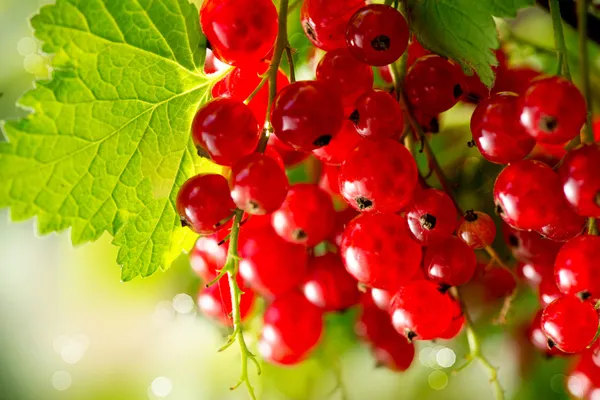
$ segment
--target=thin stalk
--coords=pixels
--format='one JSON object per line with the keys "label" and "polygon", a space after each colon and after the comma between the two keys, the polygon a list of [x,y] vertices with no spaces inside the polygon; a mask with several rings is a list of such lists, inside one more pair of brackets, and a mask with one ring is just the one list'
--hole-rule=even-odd
{"label": "thin stalk", "polygon": [[549,6],[552,20],[556,50],[558,55],[558,62],[561,75],[570,80],[571,78],[567,57],[567,51],[564,37],[562,21],[560,11],[559,0],[549,0]]}
{"label": "thin stalk", "polygon": [[291,83],[297,82],[296,81],[295,74],[295,70],[292,51],[289,45],[285,47],[285,52],[288,63],[289,69],[289,78]]}
{"label": "thin stalk", "polygon": [[578,30],[579,38],[578,42],[579,60],[580,71],[583,94],[586,101],[587,111],[587,116],[585,128],[581,133],[581,143],[590,143],[594,142],[594,135],[592,127],[592,100],[590,82],[589,60],[587,44],[587,11],[589,3],[588,0],[577,0]]}

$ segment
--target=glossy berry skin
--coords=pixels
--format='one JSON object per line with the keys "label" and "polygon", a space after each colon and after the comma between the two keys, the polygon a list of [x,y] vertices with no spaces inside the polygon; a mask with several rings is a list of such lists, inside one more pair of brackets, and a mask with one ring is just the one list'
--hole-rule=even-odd
{"label": "glossy berry skin", "polygon": [[301,22],[306,35],[313,44],[318,48],[328,51],[340,48],[346,48],[346,40],[345,33],[348,21],[355,12],[366,4],[364,0],[347,0],[343,1],[335,0],[304,0],[301,11]]}
{"label": "glossy berry skin", "polygon": [[272,212],[278,209],[284,201],[287,194],[289,184],[285,172],[277,162],[277,161],[270,157],[259,153],[255,153],[245,157],[233,166],[231,172],[230,179],[231,195],[237,207],[249,214],[264,215]]}
{"label": "glossy berry skin", "polygon": [[266,297],[272,297],[281,295],[300,285],[307,275],[308,271],[307,265],[308,257],[304,246],[293,244],[282,239],[269,227],[245,232],[246,227],[242,227],[240,236],[239,253],[242,258],[240,262],[239,271],[247,284],[258,293]]}
{"label": "glossy berry skin", "polygon": [[261,356],[268,362],[283,365],[291,365],[296,364],[307,358],[312,350],[316,347],[322,336],[324,328],[323,323],[323,312],[317,307],[312,304],[298,291],[292,291],[282,296],[277,298],[266,309],[263,317],[264,323],[260,340],[258,345]]}
{"label": "glossy berry skin", "polygon": [[550,223],[541,228],[538,232],[548,239],[557,242],[565,242],[581,234],[586,225],[586,218],[581,216],[574,212],[572,208],[564,201],[563,201],[558,209],[554,211]]}
{"label": "glossy berry skin", "polygon": [[533,288],[537,288],[545,275],[554,276],[554,266],[553,262],[550,264],[546,264],[536,263],[528,261],[527,262],[519,261],[516,267],[516,273],[520,280],[525,282]]}
{"label": "glossy berry skin", "polygon": [[532,80],[540,76],[540,72],[529,67],[518,67],[516,68],[509,68],[501,70],[499,74],[497,74],[496,81],[493,88],[493,93],[506,92],[512,92],[522,96],[525,93],[531,84]]}
{"label": "glossy berry skin", "polygon": [[566,353],[577,353],[583,351],[587,346],[591,344],[596,334],[598,327],[598,316],[594,307],[590,302],[581,300],[577,297],[573,295],[564,295],[553,302],[544,309],[541,319],[541,326],[549,341],[559,349]]}
{"label": "glossy berry skin", "polygon": [[[216,320],[227,326],[233,326],[233,321],[231,317],[232,309],[230,286],[228,278],[226,276],[209,287],[202,287],[198,295],[197,302],[200,313]],[[243,292],[240,298],[240,314],[243,321],[250,313],[255,300],[255,296],[254,292],[244,287],[243,283],[238,276],[237,282]]]}
{"label": "glossy berry skin", "polygon": [[516,288],[517,283],[513,273],[505,268],[497,267],[495,268],[491,268],[484,272],[483,276],[480,279],[481,282],[485,291],[485,297],[490,300],[496,300],[510,296]]}
{"label": "glossy berry skin", "polygon": [[505,222],[515,228],[525,230],[538,230],[552,222],[553,214],[563,206],[564,202],[560,182],[557,174],[545,164],[537,161],[529,160],[522,160],[509,165],[502,170],[496,180],[494,187],[494,198],[497,212]]}
{"label": "glossy berry skin", "polygon": [[424,280],[417,280],[409,283],[401,288],[393,298],[390,308],[392,323],[397,331],[411,340],[431,340],[437,338],[445,332],[452,323],[454,308],[452,300],[447,294],[441,293],[435,283]]}
{"label": "glossy berry skin", "polygon": [[554,242],[545,238],[535,231],[523,231],[514,229],[506,224],[503,224],[503,228],[504,238],[513,255],[517,260],[539,264],[553,265],[557,255],[561,247],[560,243]]}
{"label": "glossy berry skin", "polygon": [[236,207],[231,198],[227,181],[223,176],[216,174],[206,174],[202,175],[197,175],[189,179],[183,184],[178,193],[176,201],[176,207],[183,225],[189,226],[195,232],[201,234],[210,234],[218,231],[221,227],[221,222],[232,216],[232,214]]}
{"label": "glossy berry skin", "polygon": [[406,75],[404,85],[406,94],[409,101],[414,108],[427,111],[430,115],[435,115],[449,109],[455,105],[463,93],[463,90],[461,86],[463,73],[457,65],[450,61],[440,56],[434,55],[429,55],[419,59],[411,66]]}
{"label": "glossy berry skin", "polygon": [[492,96],[482,101],[476,108],[471,118],[470,126],[474,141],[484,158],[495,163],[506,164],[523,159],[531,152],[535,145],[535,140],[527,134],[519,122],[519,97],[513,93],[504,92]]}
{"label": "glossy berry skin", "polygon": [[526,334],[531,344],[539,351],[547,355],[548,356],[565,355],[563,352],[556,347],[548,348],[548,341],[546,336],[542,330],[541,326],[541,322],[542,310],[539,310],[536,314],[533,320],[526,330]]}
{"label": "glossy berry skin", "polygon": [[382,66],[390,64],[399,59],[407,48],[409,35],[408,24],[400,12],[390,6],[379,4],[370,4],[358,10],[350,19],[346,31],[346,42],[351,53],[360,61],[372,66]]}
{"label": "glossy berry skin", "polygon": [[425,252],[423,264],[427,275],[430,280],[445,286],[459,286],[464,284],[471,280],[475,271],[477,264],[476,257],[474,251],[461,240],[456,237],[452,236],[442,242],[429,245]]}
{"label": "glossy berry skin", "polygon": [[322,167],[318,185],[322,189],[330,195],[334,200],[336,197],[340,197],[339,192],[338,177],[339,167],[325,164]]}
{"label": "glossy berry skin", "polygon": [[331,198],[324,190],[313,184],[296,184],[290,188],[284,202],[279,209],[272,214],[272,222],[275,232],[280,235],[283,239],[292,243],[303,244],[309,246],[314,246],[327,238],[333,230],[335,221],[335,212]]}
{"label": "glossy berry skin", "polygon": [[570,394],[576,399],[597,400],[598,394],[600,387],[600,368],[597,361],[598,353],[597,345],[585,351],[570,371],[566,381],[566,386]]}
{"label": "glossy berry skin", "polygon": [[246,105],[239,101],[226,98],[218,98],[204,105],[196,114],[192,124],[192,138],[200,154],[208,157],[219,165],[230,166],[243,157],[254,152],[258,144],[260,133],[257,121],[252,112]]}
{"label": "glossy berry skin", "polygon": [[237,66],[257,63],[263,59],[273,46],[277,35],[278,23],[277,11],[273,3],[269,0],[257,0],[250,3],[240,0],[205,0],[200,10],[200,21],[202,29],[208,40],[216,57],[227,64]]}
{"label": "glossy berry skin", "polygon": [[291,147],[279,140],[276,135],[272,134],[269,137],[268,144],[267,148],[271,147],[279,154],[285,166],[285,167],[289,167],[294,166],[300,163],[306,159],[310,153],[302,152],[295,150]]}
{"label": "glossy berry skin", "polygon": [[[485,86],[481,81],[479,76],[475,72],[472,76],[463,75],[463,85],[464,93],[461,100],[476,104],[477,104],[486,99],[490,96],[490,89]],[[494,51],[496,57],[498,62],[498,66],[492,66],[492,70],[496,76],[497,81],[498,77],[504,74],[507,68],[507,64],[506,55],[501,48]]]}
{"label": "glossy berry skin", "polygon": [[538,288],[538,297],[541,307],[545,308],[555,300],[563,295],[558,288],[556,282],[555,278],[553,274],[544,274],[542,278]]}
{"label": "glossy berry skin", "polygon": [[382,289],[372,288],[370,292],[373,303],[380,309],[387,312],[389,311],[389,309],[393,295],[393,293]]}
{"label": "glossy berry skin", "polygon": [[377,140],[387,138],[399,138],[402,134],[404,127],[404,122],[403,113],[399,103],[395,98],[386,92],[379,90],[370,90],[357,99],[355,105],[355,111],[351,114],[350,119],[355,123],[356,131],[363,137],[373,140]]}
{"label": "glossy berry skin", "polygon": [[386,139],[378,141],[366,141],[360,144],[343,164],[339,173],[340,192],[347,202],[358,211],[390,213],[396,212],[403,208],[410,200],[417,183],[417,169],[416,164],[409,151],[402,144],[390,139]]}
{"label": "glossy berry skin", "polygon": [[339,133],[330,141],[328,145],[319,148],[312,151],[312,154],[323,163],[329,165],[337,166],[341,165],[364,140],[357,132],[352,122],[348,120],[345,120]]}
{"label": "glossy berry skin", "polygon": [[457,236],[462,240],[470,247],[474,249],[480,249],[485,247],[491,245],[495,238],[496,234],[496,227],[494,221],[488,214],[478,211],[469,210],[461,219],[457,231]]}
{"label": "glossy berry skin", "polygon": [[339,248],[341,245],[343,234],[348,223],[360,214],[351,207],[346,207],[345,209],[336,212],[335,220],[334,229],[328,240],[330,243],[335,245]]}
{"label": "glossy berry skin", "polygon": [[573,295],[583,294],[590,295],[594,299],[600,298],[600,268],[598,268],[598,260],[600,260],[600,237],[596,236],[585,235],[574,238],[563,245],[556,258],[554,271],[557,285],[562,293]]}
{"label": "glossy berry skin", "polygon": [[302,290],[305,296],[310,302],[326,311],[336,311],[343,310],[352,306],[359,302],[361,293],[358,290],[357,282],[346,270],[339,255],[331,252],[319,257],[314,257],[309,260],[309,266],[310,274],[302,286]]}
{"label": "glossy berry skin", "polygon": [[209,236],[202,236],[198,238],[189,256],[190,264],[194,272],[202,279],[206,282],[208,282],[214,279],[225,264],[227,257],[228,244],[226,242],[219,246],[219,240],[216,235],[211,235]]}
{"label": "glossy berry skin", "polygon": [[520,114],[520,121],[528,134],[538,142],[560,144],[567,142],[577,136],[585,123],[586,115],[586,105],[584,97],[576,86],[570,81],[564,78],[556,76],[552,76],[534,80],[523,96]]}
{"label": "glossy berry skin", "polygon": [[439,338],[449,340],[455,338],[461,331],[465,323],[465,317],[460,304],[457,300],[451,298],[452,308],[452,321],[448,327],[443,333],[439,335]]}
{"label": "glossy berry skin", "polygon": [[388,290],[395,292],[403,284],[410,281],[420,267],[422,254],[421,248],[410,236],[402,217],[395,214],[363,214],[349,222],[343,234],[340,251],[345,266],[349,273],[366,286]]}
{"label": "glossy berry skin", "polygon": [[352,55],[347,48],[341,48],[329,52],[325,54],[319,63],[316,70],[316,80],[330,84],[333,89],[342,99],[344,106],[352,106],[358,97],[364,93],[372,89],[374,79],[371,67],[357,60]]}
{"label": "glossy berry skin", "polygon": [[589,217],[600,218],[600,172],[600,146],[596,143],[581,146],[568,152],[558,170],[562,183],[565,196],[567,200],[579,215]]}
{"label": "glossy berry skin", "polygon": [[271,120],[274,132],[279,139],[296,150],[309,151],[325,146],[337,135],[342,126],[344,115],[341,98],[325,83],[317,81],[300,81],[289,85],[280,91],[276,97],[271,115]]}
{"label": "glossy berry skin", "polygon": [[410,203],[405,207],[405,214],[409,229],[417,242],[424,246],[446,240],[451,236],[456,226],[457,218],[457,213],[453,202],[449,196],[441,190],[435,189],[426,189],[419,192],[415,195]]}

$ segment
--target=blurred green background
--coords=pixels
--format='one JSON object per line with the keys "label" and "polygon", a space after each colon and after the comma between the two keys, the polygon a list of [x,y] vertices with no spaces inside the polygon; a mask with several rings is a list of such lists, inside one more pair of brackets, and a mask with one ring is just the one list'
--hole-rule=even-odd
{"label": "blurred green background", "polygon": [[[231,393],[228,389],[238,378],[239,355],[235,346],[223,353],[216,352],[226,339],[227,331],[196,313],[195,294],[199,284],[183,257],[167,272],[159,272],[147,279],[120,284],[115,248],[107,235],[95,243],[73,248],[66,232],[40,237],[35,234],[35,221],[11,225],[7,209],[0,212],[0,400],[153,400],[246,399],[243,388]],[[294,368],[264,367],[263,376],[253,379],[264,399],[341,399],[335,376],[340,372],[348,399],[486,400],[492,398],[491,387],[483,370],[476,363],[455,375],[453,370],[462,364],[467,350],[464,334],[453,342],[419,343],[415,360],[409,373],[397,374],[376,367],[367,349],[353,343],[350,314],[330,316],[328,336],[312,360]],[[565,360],[547,360],[530,352],[521,334],[520,324],[530,318],[535,307],[532,293],[524,293],[508,327],[492,327],[489,321],[494,309],[473,310],[484,317],[477,325],[484,338],[484,352],[499,369],[500,379],[511,399],[564,399]],[[26,112],[15,107],[15,100],[31,86],[34,79],[48,77],[49,58],[38,51],[39,45],[33,38],[28,19],[46,0],[0,0],[0,119],[18,118]],[[454,180],[462,184],[461,197],[465,205],[484,209],[490,206],[490,186],[498,169],[480,160],[476,151],[464,145],[468,139],[468,107],[461,106],[442,120],[443,133],[433,139],[434,147]],[[540,46],[552,49],[551,25],[545,12],[530,10],[522,13],[513,30]],[[535,56],[533,47],[521,44],[511,47],[514,63],[527,62],[549,71],[556,70],[555,57],[551,51]],[[297,61],[306,56],[306,39],[300,34],[297,12],[291,18],[291,44],[298,48]],[[250,329],[247,336],[251,347],[255,348],[258,329]],[[597,49],[591,54],[595,72],[600,67]],[[567,40],[574,46],[574,34],[568,31]]]}

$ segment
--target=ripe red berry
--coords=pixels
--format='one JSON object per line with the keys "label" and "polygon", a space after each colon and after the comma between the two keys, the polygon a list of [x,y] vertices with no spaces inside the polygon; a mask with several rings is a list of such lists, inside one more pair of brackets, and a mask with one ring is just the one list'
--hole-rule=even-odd
{"label": "ripe red berry", "polygon": [[395,329],[410,340],[431,340],[437,338],[445,332],[451,324],[453,319],[454,306],[450,297],[446,294],[439,291],[435,283],[424,280],[416,280],[409,283],[401,288],[392,300],[390,312]]}
{"label": "ripe red berry", "polygon": [[493,93],[506,92],[512,92],[522,96],[529,87],[533,79],[537,78],[541,73],[529,67],[518,67],[516,68],[509,68],[501,70],[499,74],[497,74],[496,81],[493,88]]}
{"label": "ripe red berry", "polygon": [[452,236],[442,242],[429,245],[425,252],[423,264],[427,275],[430,280],[445,286],[459,286],[464,284],[471,280],[475,271],[477,264],[475,253],[470,247],[457,237]]}
{"label": "ripe red berry", "polygon": [[342,242],[343,234],[348,223],[357,216],[359,213],[351,207],[347,207],[341,211],[337,211],[335,216],[335,220],[334,229],[328,240],[330,243],[340,247]]}
{"label": "ripe red berry", "polygon": [[194,272],[207,283],[216,277],[218,273],[224,266],[227,258],[228,243],[219,244],[219,239],[214,235],[204,236],[198,238],[189,256],[191,266]]}
{"label": "ripe red berry", "polygon": [[566,353],[577,353],[583,351],[587,346],[591,344],[596,334],[598,327],[598,316],[594,307],[589,301],[583,301],[573,295],[566,295],[557,299],[544,309],[541,320],[541,326],[549,341],[549,345],[554,346]]}
{"label": "ripe red berry", "polygon": [[368,286],[387,290],[396,291],[403,284],[410,281],[420,267],[422,254],[420,246],[410,237],[403,218],[394,214],[363,214],[349,222],[343,234],[340,252],[346,268],[358,281]]}
{"label": "ripe red berry", "polygon": [[318,183],[319,187],[329,194],[334,200],[334,205],[337,197],[340,197],[339,190],[338,179],[339,167],[331,165],[324,164],[322,167],[321,172]]}
{"label": "ripe red berry", "polygon": [[506,224],[503,224],[503,231],[505,240],[508,246],[517,260],[539,264],[553,265],[557,254],[560,249],[561,244],[552,241],[544,238],[538,233],[534,231],[523,231],[515,229]]}
{"label": "ripe red berry", "polygon": [[316,70],[316,79],[330,84],[332,88],[342,99],[344,106],[353,106],[357,98],[366,92],[372,89],[374,79],[371,67],[357,60],[352,55],[347,48],[341,48],[329,52],[325,54],[319,63]]}
{"label": "ripe red berry", "polygon": [[470,126],[474,141],[482,155],[489,161],[502,164],[506,164],[523,159],[531,152],[535,145],[535,140],[527,134],[518,121],[519,105],[519,97],[512,93],[504,92],[492,96],[482,101],[475,110],[471,118]]}
{"label": "ripe red berry", "polygon": [[543,310],[539,310],[536,314],[533,320],[526,330],[526,334],[531,344],[538,350],[548,356],[562,355],[566,354],[560,350],[556,347],[548,348],[548,340],[541,327],[541,318]]}
{"label": "ripe red berry", "polygon": [[563,245],[556,258],[554,270],[558,287],[562,293],[574,295],[582,295],[586,297],[590,296],[595,299],[600,298],[600,268],[598,268],[598,260],[600,260],[600,237],[586,235],[574,238]]}
{"label": "ripe red berry", "polygon": [[449,109],[455,105],[463,93],[462,84],[463,73],[457,65],[450,61],[438,55],[431,55],[420,58],[411,66],[406,75],[404,84],[405,91],[409,101],[413,107],[422,110],[426,110],[431,115],[435,115]]}
{"label": "ripe red berry", "polygon": [[496,234],[496,227],[494,221],[488,214],[478,211],[469,210],[461,219],[457,232],[457,236],[461,239],[470,247],[474,249],[480,249],[485,247],[491,245],[495,238]]}
{"label": "ripe red berry", "polygon": [[289,85],[279,92],[275,100],[271,116],[271,122],[275,133],[280,140],[297,150],[308,151],[327,145],[340,131],[344,117],[344,113],[341,98],[325,83],[317,81],[300,81]]}
{"label": "ripe red berry", "polygon": [[542,276],[542,278],[538,288],[538,297],[541,307],[545,308],[555,300],[563,295],[557,287],[556,280],[554,274],[549,274],[547,273]]}
{"label": "ripe red berry", "polygon": [[255,153],[245,157],[233,166],[230,177],[231,196],[238,208],[243,210],[249,214],[255,214],[262,215],[270,213],[278,209],[283,202],[287,194],[288,188],[288,180],[284,170],[280,166],[274,159],[266,155]]}
{"label": "ripe red berry", "polygon": [[328,145],[319,148],[312,151],[316,158],[325,164],[339,166],[346,160],[364,139],[358,134],[352,122],[348,120],[345,120],[339,133],[330,141]]}
{"label": "ripe red berry", "polygon": [[242,0],[205,0],[200,10],[200,22],[203,31],[211,45],[213,53],[222,61],[228,64],[238,66],[258,63],[261,59],[265,57],[272,47],[276,39],[278,26],[278,17],[276,8],[271,0],[257,0],[250,3]]}
{"label": "ripe red berry", "polygon": [[403,113],[399,103],[395,98],[386,92],[379,90],[372,90],[365,93],[356,100],[355,107],[355,111],[351,114],[350,119],[355,124],[357,132],[364,137],[373,140],[377,140],[387,138],[399,138],[402,134],[404,127]]}
{"label": "ripe red berry", "polygon": [[530,230],[538,230],[552,222],[553,214],[563,206],[564,200],[558,175],[547,165],[538,161],[528,160],[522,160],[505,167],[499,174],[494,186],[494,198],[497,212],[505,222],[517,229]]}
{"label": "ripe red berry", "polygon": [[390,139],[384,139],[379,141],[366,141],[360,144],[343,164],[339,174],[340,192],[352,207],[360,211],[391,213],[399,211],[410,201],[417,183],[417,169],[416,164],[409,151],[402,144]]}
{"label": "ripe red berry", "polygon": [[343,310],[357,304],[360,298],[360,293],[358,289],[357,282],[346,270],[339,255],[332,253],[328,253],[322,256],[310,258],[308,266],[310,271],[309,276],[302,285],[302,289],[305,296],[310,302],[326,311],[330,311]]}
{"label": "ripe red berry", "polygon": [[414,35],[413,35],[407,49],[408,54],[407,57],[407,66],[409,67],[413,65],[419,58],[432,54],[432,52],[424,48]]}
{"label": "ripe red berry", "polygon": [[327,193],[316,185],[312,184],[296,184],[290,188],[284,202],[279,209],[272,214],[272,222],[275,232],[288,242],[302,244],[309,246],[314,246],[327,238],[333,230],[335,221],[335,212],[331,198]]}
{"label": "ripe red berry", "polygon": [[[199,311],[203,314],[220,322],[225,325],[231,326],[233,323],[231,315],[232,311],[232,305],[230,287],[228,278],[224,277],[210,287],[202,287],[199,293],[197,301]],[[240,313],[243,321],[249,315],[255,300],[255,296],[254,292],[244,287],[242,280],[238,276],[237,282],[243,292],[240,298]]]}
{"label": "ripe red berry", "polygon": [[247,231],[247,226],[241,228],[239,253],[242,258],[239,267],[239,272],[249,286],[261,295],[268,297],[278,296],[300,285],[307,275],[308,270],[307,265],[308,256],[304,246],[293,244],[282,239],[269,227]]}
{"label": "ripe red berry", "polygon": [[376,288],[371,288],[370,292],[373,303],[380,309],[384,311],[388,312],[393,294],[388,291]]}
{"label": "ripe red berry", "polygon": [[451,298],[452,308],[452,321],[448,327],[443,333],[439,335],[439,338],[448,340],[452,339],[458,335],[462,329],[465,323],[465,317],[460,304],[457,300]]}
{"label": "ripe red berry", "polygon": [[595,348],[585,351],[570,371],[566,381],[566,385],[569,393],[574,397],[572,398],[591,400],[597,400],[598,393],[600,386],[600,367],[597,360],[597,345]]}
{"label": "ripe red berry", "polygon": [[583,217],[574,212],[572,208],[564,200],[560,207],[555,211],[550,222],[538,231],[546,238],[558,242],[565,242],[581,234],[586,225],[586,218]]}
{"label": "ripe red berry", "polygon": [[586,120],[586,104],[582,94],[572,82],[559,76],[552,76],[534,80],[523,96],[520,117],[520,121],[528,134],[539,142],[559,144],[569,141],[578,135]]}
{"label": "ripe red berry", "polygon": [[301,22],[307,37],[317,47],[326,51],[330,51],[339,48],[346,48],[346,40],[345,33],[348,21],[357,10],[365,5],[365,0],[304,0],[301,11]]}
{"label": "ripe red berry", "polygon": [[480,279],[481,282],[485,291],[485,297],[490,300],[494,300],[504,298],[510,296],[516,288],[517,283],[513,273],[508,269],[500,267],[492,268],[485,271]]}
{"label": "ripe red berry", "polygon": [[546,275],[554,276],[554,263],[548,264],[544,264],[536,262],[526,261],[527,262],[518,261],[516,271],[518,277],[532,287],[537,288],[541,282],[542,278]]}
{"label": "ripe red berry", "polygon": [[306,159],[310,153],[302,152],[295,150],[290,146],[284,143],[278,139],[276,135],[272,134],[269,137],[268,144],[267,148],[272,147],[280,156],[285,166],[288,167],[294,166],[298,164]]}
{"label": "ripe red berry", "polygon": [[300,292],[292,291],[276,299],[266,308],[263,319],[264,323],[258,347],[262,357],[268,362],[285,365],[297,364],[308,357],[310,352],[316,347],[323,333],[323,315],[321,310],[309,302]]}
{"label": "ripe red berry", "polygon": [[584,145],[568,152],[559,168],[559,175],[563,185],[563,189],[566,199],[574,208],[579,215],[590,217],[600,218],[600,145],[596,144]]}
{"label": "ripe red berry", "polygon": [[219,230],[222,226],[223,221],[232,216],[236,207],[231,198],[226,178],[220,175],[214,174],[205,174],[203,175],[197,175],[189,179],[183,184],[178,193],[176,203],[176,207],[183,225],[187,225],[195,232],[201,234],[210,234]]}
{"label": "ripe red berry", "polygon": [[419,192],[405,208],[406,217],[409,229],[417,241],[423,245],[438,243],[447,239],[453,234],[457,221],[457,214],[456,209],[452,200],[447,194],[440,190],[436,189],[426,189]]}
{"label": "ripe red berry", "polygon": [[394,331],[394,335],[386,336],[376,343],[372,343],[372,351],[378,366],[383,366],[394,372],[402,372],[407,370],[413,362],[415,354],[415,349],[414,344],[409,342],[403,337],[399,335]]}
{"label": "ripe red berry", "polygon": [[211,158],[215,163],[229,167],[243,157],[254,152],[257,146],[260,135],[258,124],[251,110],[246,105],[239,101],[226,98],[220,98],[212,101],[203,106],[195,115],[192,125],[192,138],[200,154]]}
{"label": "ripe red berry", "polygon": [[357,59],[369,65],[376,66],[388,65],[399,59],[407,48],[409,35],[408,24],[400,12],[390,6],[379,4],[370,4],[360,9],[351,17],[346,30],[346,40],[349,49]]}
{"label": "ripe red berry", "polygon": [[[490,96],[490,89],[482,83],[479,76],[475,73],[473,75],[467,76],[468,75],[463,76],[463,87],[464,93],[461,100],[476,104],[477,104],[486,99]],[[497,78],[504,73],[507,68],[506,56],[502,48],[495,50],[495,55],[498,61],[498,66],[492,66],[492,69]]]}

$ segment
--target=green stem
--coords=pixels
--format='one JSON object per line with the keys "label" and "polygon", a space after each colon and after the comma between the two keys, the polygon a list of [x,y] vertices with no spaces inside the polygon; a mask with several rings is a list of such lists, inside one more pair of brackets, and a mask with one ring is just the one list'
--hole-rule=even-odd
{"label": "green stem", "polygon": [[288,63],[289,69],[289,78],[291,83],[297,82],[296,81],[295,74],[295,70],[293,58],[292,51],[289,45],[285,47],[285,52]]}
{"label": "green stem", "polygon": [[581,143],[594,143],[594,135],[592,125],[592,99],[590,85],[590,79],[589,60],[587,44],[587,18],[588,0],[577,0],[578,27],[579,39],[578,43],[580,72],[582,85],[583,94],[586,101],[587,111],[587,116],[585,128],[581,133]]}
{"label": "green stem", "polygon": [[571,79],[567,57],[567,51],[564,37],[562,21],[560,11],[559,0],[549,0],[549,6],[552,20],[555,43],[555,48],[558,54],[558,62],[561,75],[570,80]]}

